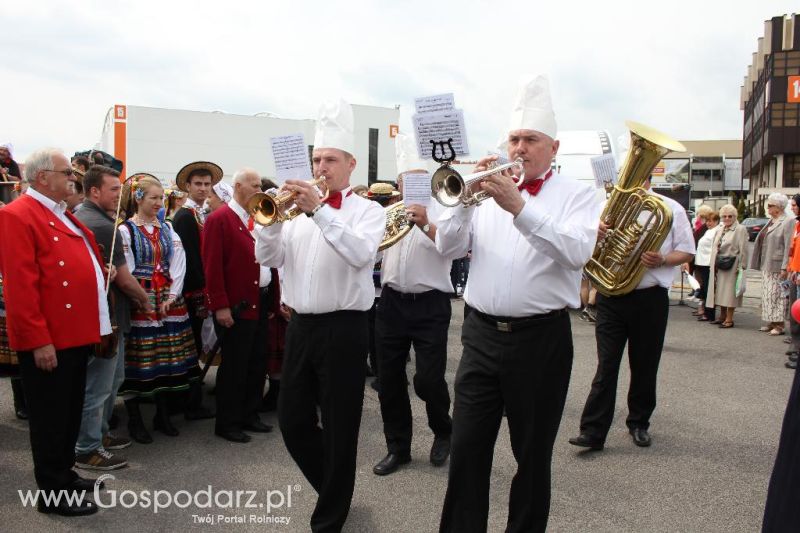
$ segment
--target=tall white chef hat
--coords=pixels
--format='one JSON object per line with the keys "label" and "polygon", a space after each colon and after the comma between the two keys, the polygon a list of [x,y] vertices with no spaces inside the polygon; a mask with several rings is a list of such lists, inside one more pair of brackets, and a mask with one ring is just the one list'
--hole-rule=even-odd
{"label": "tall white chef hat", "polygon": [[537,131],[555,139],[557,134],[557,126],[552,106],[548,78],[542,75],[525,80],[521,85],[516,100],[509,127],[509,131],[524,129]]}
{"label": "tall white chef hat", "polygon": [[350,104],[340,98],[338,101],[332,100],[325,101],[319,110],[314,140],[314,148],[336,148],[353,155],[355,150],[354,135],[354,121],[352,108]]}
{"label": "tall white chef hat", "polygon": [[427,163],[418,157],[418,152],[414,138],[403,133],[398,132],[395,138],[395,144],[397,171],[397,175],[413,170],[422,170],[427,171]]}

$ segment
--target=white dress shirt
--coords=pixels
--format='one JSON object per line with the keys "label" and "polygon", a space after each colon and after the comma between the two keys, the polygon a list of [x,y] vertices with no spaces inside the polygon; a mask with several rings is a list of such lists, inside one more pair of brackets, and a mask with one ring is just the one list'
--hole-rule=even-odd
{"label": "white dress shirt", "polygon": [[710,260],[713,242],[716,233],[719,227],[719,224],[713,228],[707,230],[699,240],[697,244],[697,249],[695,257],[695,266],[710,266]]}
{"label": "white dress shirt", "polygon": [[205,223],[206,214],[205,201],[203,205],[198,205],[194,200],[189,197],[184,203],[184,207],[194,209],[197,214],[197,217],[200,219],[201,223]]}
{"label": "white dress shirt", "polygon": [[[691,225],[683,207],[674,200],[659,194],[649,191],[649,193],[662,199],[672,212],[672,223],[670,230],[659,251],[664,256],[673,251],[678,251],[695,254],[695,244]],[[665,266],[653,269],[646,269],[645,273],[637,287],[637,290],[652,287],[657,285],[666,288],[670,288],[675,278],[675,266]]]}
{"label": "white dress shirt", "polygon": [[[239,216],[246,229],[248,227],[251,215],[234,199],[228,202],[228,206]],[[259,281],[259,287],[262,288],[268,287],[271,281],[271,273],[270,268],[260,264]],[[254,248],[255,246],[255,241],[258,236],[258,230],[262,225],[254,224],[254,230],[250,232],[254,240]]]}
{"label": "white dress shirt", "polygon": [[385,231],[385,213],[381,205],[354,194],[347,195],[350,188],[343,191],[342,207],[337,210],[326,204],[312,217],[301,215],[291,221],[260,228],[256,248],[256,258],[263,265],[276,268],[283,267],[283,301],[297,312],[304,314],[317,314],[343,310],[368,311],[375,300],[372,276],[377,250]]}
{"label": "white dress shirt", "polygon": [[32,187],[28,187],[26,193],[42,204],[56,215],[67,227],[71,231],[82,238],[88,251],[92,261],[96,275],[98,300],[100,335],[106,335],[112,333],[107,297],[105,289],[105,281],[102,269],[87,237],[65,214],[67,206],[65,202],[58,203],[38,192]]}
{"label": "white dress shirt", "polygon": [[580,307],[580,286],[582,269],[592,254],[596,241],[600,208],[594,188],[560,174],[555,174],[546,182],[537,196],[533,198],[525,189],[520,193],[527,204],[516,218],[489,199],[477,207],[466,208],[459,206],[446,210],[438,222],[437,245],[441,253],[449,257],[462,257],[471,249],[470,273],[464,295],[466,303],[477,310],[491,315],[509,317],[524,317],[570,307]]}
{"label": "white dress shirt", "polygon": [[[440,253],[435,244],[420,228],[415,225],[406,236],[393,246],[384,250],[381,271],[381,285],[390,287],[398,292],[407,293],[420,293],[435,289],[447,293],[453,292],[450,276],[452,261],[464,256],[447,256]],[[439,204],[432,200],[427,210],[429,223],[434,224],[445,209]]]}
{"label": "white dress shirt", "polygon": [[[170,297],[177,299],[182,293],[186,269],[186,263],[185,252],[179,236],[169,223],[165,222],[169,227],[172,238],[173,250],[173,254],[169,264],[167,275],[172,281],[170,289]],[[123,242],[123,249],[129,271],[133,273],[136,267],[135,259],[133,251],[131,247],[131,236],[128,228],[126,224],[119,225],[120,236]],[[152,235],[155,225],[151,223],[146,223],[140,227],[147,233]]]}

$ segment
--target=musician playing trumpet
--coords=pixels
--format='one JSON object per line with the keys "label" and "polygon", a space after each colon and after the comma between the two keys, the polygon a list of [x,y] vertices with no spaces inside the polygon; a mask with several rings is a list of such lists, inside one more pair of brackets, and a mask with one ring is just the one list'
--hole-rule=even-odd
{"label": "musician playing trumpet", "polygon": [[[492,174],[479,184],[491,197],[478,207],[452,207],[438,220],[437,241],[444,254],[463,257],[471,245],[472,255],[470,274],[464,295],[466,316],[462,332],[463,354],[456,374],[449,478],[439,531],[460,533],[486,531],[489,506],[489,485],[494,447],[505,408],[511,443],[518,467],[510,489],[507,532],[545,531],[549,514],[552,449],[562,415],[571,372],[573,348],[568,308],[578,308],[581,272],[595,245],[599,212],[593,188],[551,171],[551,162],[558,149],[555,118],[551,105],[547,79],[540,76],[523,86],[507,133],[509,160],[523,159],[524,180],[518,187],[508,175]],[[494,157],[481,159],[476,170],[481,172]]]}
{"label": "musician playing trumpet", "polygon": [[[285,189],[296,193],[295,204],[307,215],[265,227],[259,231],[255,257],[265,266],[284,269],[283,300],[293,311],[287,331],[281,389],[278,402],[278,421],[288,451],[319,496],[310,521],[312,531],[340,531],[347,517],[354,488],[357,447],[364,391],[368,337],[367,315],[374,299],[372,270],[378,248],[385,231],[385,214],[381,206],[351,192],[350,177],[355,168],[352,108],[347,102],[339,101],[323,105],[317,125],[312,157],[314,177],[325,176],[328,193],[324,203],[315,188],[308,183],[292,180],[287,181]],[[323,420],[320,428],[317,406]]]}

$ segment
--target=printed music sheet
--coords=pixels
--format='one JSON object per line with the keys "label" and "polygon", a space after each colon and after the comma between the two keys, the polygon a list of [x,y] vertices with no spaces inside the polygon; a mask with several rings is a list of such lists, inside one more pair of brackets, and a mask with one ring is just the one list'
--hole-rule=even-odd
{"label": "printed music sheet", "polygon": [[308,180],[312,178],[312,173],[309,155],[308,147],[305,142],[302,134],[294,134],[285,136],[273,137],[270,139],[275,165],[277,179],[281,182],[285,182],[287,179],[304,180]]}

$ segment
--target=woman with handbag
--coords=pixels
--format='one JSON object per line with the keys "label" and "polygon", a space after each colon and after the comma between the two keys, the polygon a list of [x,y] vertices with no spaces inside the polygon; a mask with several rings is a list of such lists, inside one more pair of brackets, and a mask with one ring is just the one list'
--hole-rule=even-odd
{"label": "woman with handbag", "polygon": [[732,204],[728,204],[719,209],[722,225],[715,235],[712,250],[710,261],[711,272],[706,307],[720,306],[719,319],[709,322],[711,324],[718,324],[720,328],[731,328],[735,325],[733,319],[735,308],[742,306],[742,295],[736,295],[736,281],[739,270],[744,269],[748,262],[748,252],[747,248],[748,236],[746,228],[737,222],[737,210]]}
{"label": "woman with handbag", "polygon": [[786,295],[781,286],[783,281],[787,279],[788,251],[791,246],[794,230],[794,220],[785,215],[785,210],[788,200],[785,195],[777,193],[771,193],[767,200],[767,208],[770,220],[762,229],[756,238],[750,264],[751,269],[760,270],[762,274],[762,289],[761,294],[762,320],[768,323],[759,330],[772,336],[783,335],[786,316]]}

